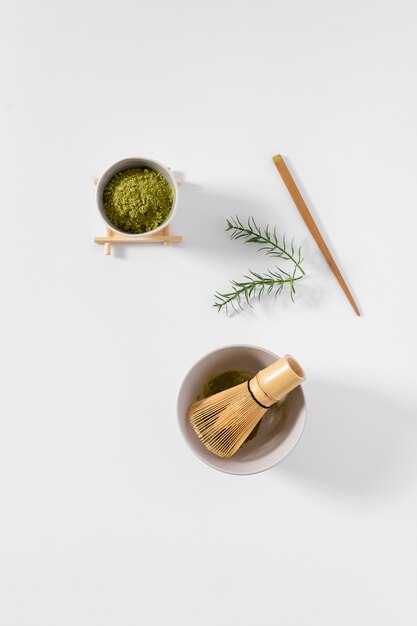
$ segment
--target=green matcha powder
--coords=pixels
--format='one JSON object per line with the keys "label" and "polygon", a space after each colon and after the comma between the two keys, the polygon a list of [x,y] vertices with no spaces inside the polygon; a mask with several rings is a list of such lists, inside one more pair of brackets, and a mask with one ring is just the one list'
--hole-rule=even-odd
{"label": "green matcha powder", "polygon": [[174,196],[174,192],[164,177],[155,171],[145,168],[131,168],[115,175],[104,188],[104,211],[115,227],[124,232],[132,234],[138,234],[147,232],[156,228],[166,220],[172,207]]}

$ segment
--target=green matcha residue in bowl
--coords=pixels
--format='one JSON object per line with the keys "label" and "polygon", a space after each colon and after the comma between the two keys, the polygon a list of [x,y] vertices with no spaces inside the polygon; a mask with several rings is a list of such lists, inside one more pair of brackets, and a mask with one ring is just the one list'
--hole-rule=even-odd
{"label": "green matcha residue in bowl", "polygon": [[165,178],[160,174],[148,168],[130,168],[115,175],[106,185],[103,195],[103,205],[104,211],[109,219],[118,230],[131,234],[139,234],[152,231],[166,221],[173,205],[174,192]]}

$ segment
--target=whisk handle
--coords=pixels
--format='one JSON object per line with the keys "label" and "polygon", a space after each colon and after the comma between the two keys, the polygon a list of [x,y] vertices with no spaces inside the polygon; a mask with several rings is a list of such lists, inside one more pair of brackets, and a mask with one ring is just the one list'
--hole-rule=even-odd
{"label": "whisk handle", "polygon": [[304,371],[297,361],[291,355],[286,355],[274,363],[260,371],[250,383],[251,391],[261,405],[269,406],[280,400],[305,380],[305,375]]}

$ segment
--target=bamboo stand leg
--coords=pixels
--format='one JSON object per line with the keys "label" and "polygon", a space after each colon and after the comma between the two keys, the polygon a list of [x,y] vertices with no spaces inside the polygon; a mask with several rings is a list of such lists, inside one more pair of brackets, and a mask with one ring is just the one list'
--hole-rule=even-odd
{"label": "bamboo stand leg", "polygon": [[[165,236],[170,237],[171,233],[170,225],[167,225],[162,231]],[[164,246],[166,246],[170,245],[170,241],[165,241],[164,244]]]}
{"label": "bamboo stand leg", "polygon": [[[110,242],[106,242],[104,245],[104,254],[106,255],[110,255],[111,253],[111,244]],[[107,227],[106,230],[106,236],[108,237],[112,237],[113,233],[113,232],[111,229]]]}

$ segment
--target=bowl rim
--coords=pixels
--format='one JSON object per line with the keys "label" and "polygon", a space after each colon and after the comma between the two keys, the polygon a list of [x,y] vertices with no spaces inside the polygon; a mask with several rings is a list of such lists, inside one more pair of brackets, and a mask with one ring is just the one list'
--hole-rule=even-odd
{"label": "bowl rim", "polygon": [[177,421],[183,438],[187,446],[198,459],[210,467],[222,473],[239,476],[259,474],[268,470],[282,462],[294,449],[298,444],[305,428],[306,416],[306,408],[305,395],[301,386],[297,387],[302,399],[300,422],[298,435],[291,448],[288,449],[285,454],[277,460],[272,460],[263,467],[254,469],[249,469],[241,471],[236,471],[221,467],[200,455],[197,449],[192,446],[186,435],[184,418],[180,412],[180,401],[186,381],[193,370],[202,362],[212,355],[227,349],[240,348],[260,351],[276,359],[281,358],[276,353],[257,345],[251,344],[242,344],[236,343],[221,346],[208,352],[195,362],[188,370],[184,376],[177,395]]}
{"label": "bowl rim", "polygon": [[[95,195],[97,208],[104,222],[110,229],[124,237],[135,239],[149,236],[159,232],[169,224],[177,211],[179,190],[177,182],[170,168],[161,162],[151,157],[141,156],[126,157],[115,162],[107,168],[101,175],[97,182]],[[125,168],[121,167],[118,172],[114,173],[106,180],[106,184],[118,173],[135,166],[131,164],[133,160],[138,162],[137,167],[140,167],[140,162],[144,161],[156,165],[163,170],[164,176],[174,189],[174,197],[171,209],[166,220],[157,227],[152,230],[141,233],[128,233],[117,228],[108,218],[104,210],[100,205],[100,197],[103,193],[102,184],[103,180],[109,175],[110,170],[126,164]]]}

